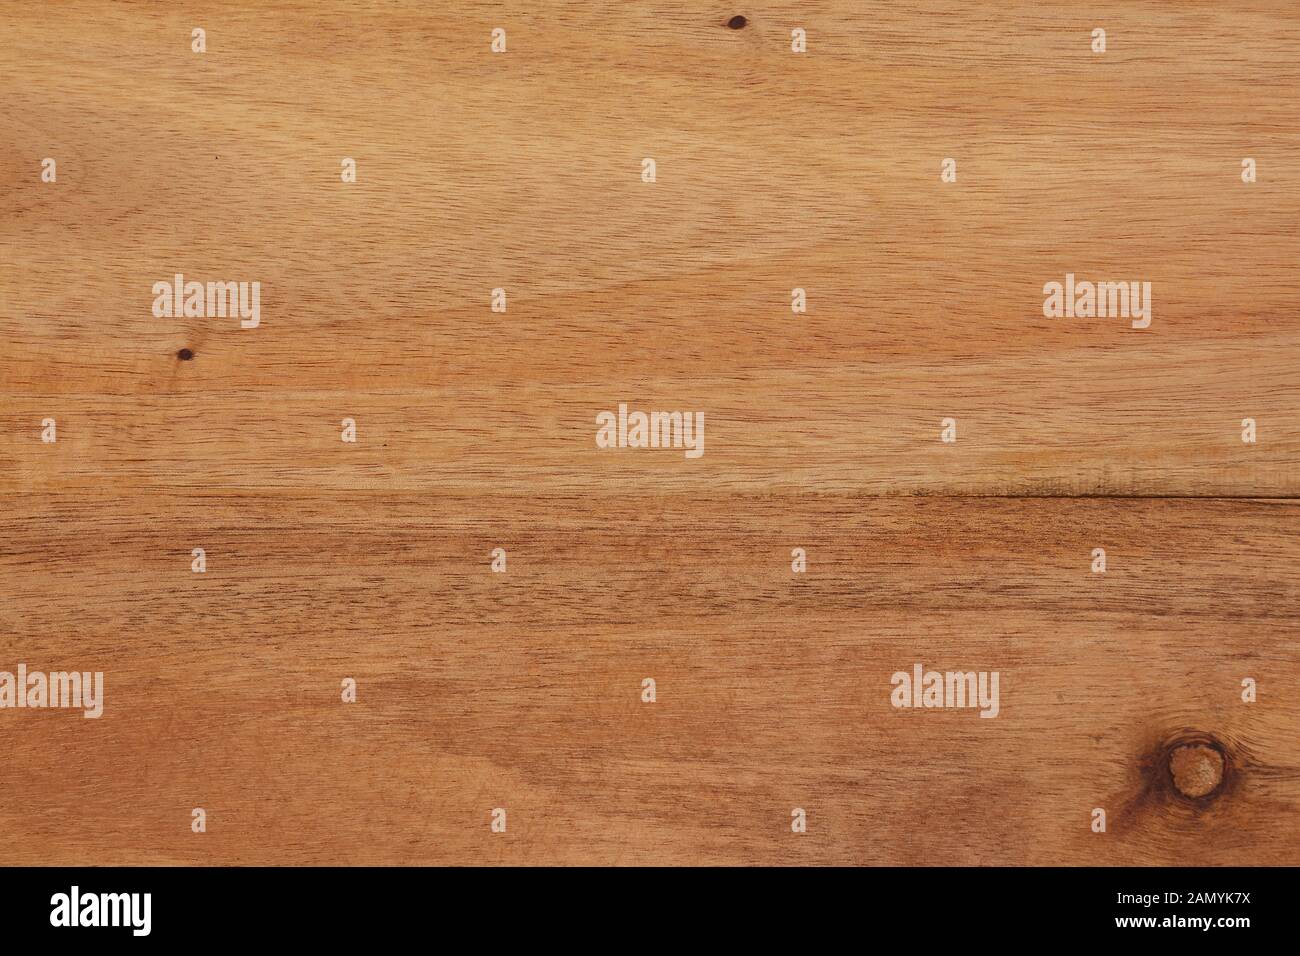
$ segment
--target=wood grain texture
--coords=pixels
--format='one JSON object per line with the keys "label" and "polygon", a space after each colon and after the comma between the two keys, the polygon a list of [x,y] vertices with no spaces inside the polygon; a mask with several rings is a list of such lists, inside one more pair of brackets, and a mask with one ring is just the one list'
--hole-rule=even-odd
{"label": "wood grain texture", "polygon": [[[1163,2],[647,3],[72,3],[0,6],[0,666],[105,671],[105,716],[0,709],[6,783],[0,821],[14,863],[1300,864],[1300,278],[1299,7],[1275,0],[1212,8]],[[1002,672],[1001,714],[891,708],[889,675],[913,665]],[[595,447],[595,414],[618,406],[706,412],[706,454]],[[1152,282],[1153,321],[1043,318],[1043,284],[1065,276]],[[152,283],[186,278],[262,282],[262,322],[152,316]],[[1205,733],[1228,757],[1223,788],[1199,802],[1171,791],[1165,748]],[[508,832],[489,832],[491,808],[509,808]],[[790,833],[790,808],[808,809],[808,833]],[[793,26],[808,30],[809,53],[789,52]],[[960,421],[957,443],[939,442],[940,419]],[[809,313],[791,314],[791,288],[807,289]],[[791,548],[808,549],[808,573],[791,574]],[[339,701],[342,677],[358,680],[358,703]],[[208,833],[190,832],[190,809],[208,810]],[[341,418],[357,419],[357,444],[339,441]],[[488,570],[494,547],[509,551],[507,574]],[[495,26],[508,30],[508,53],[489,52]],[[357,159],[358,182],[340,182],[341,158]],[[191,548],[207,549],[208,571],[190,573]],[[1093,26],[1107,29],[1107,53],[1089,51]],[[1090,832],[1092,808],[1107,808],[1108,832]],[[508,313],[489,310],[494,287],[508,289]],[[939,181],[943,158],[957,158],[958,182]],[[1257,159],[1258,182],[1241,182],[1241,158]],[[658,701],[640,703],[642,678],[657,679]],[[41,182],[42,158],[57,158],[58,182]],[[1088,569],[1094,547],[1108,551],[1106,574]],[[192,28],[207,30],[207,53],[190,52]],[[1242,678],[1260,682],[1257,702],[1241,701]],[[657,183],[640,181],[642,158],[657,160]],[[44,418],[58,420],[58,442],[40,441]]]}
{"label": "wood grain texture", "polygon": [[[130,499],[74,494],[13,499],[0,526],[0,570],[27,584],[7,605],[5,626],[31,661],[109,662],[104,718],[32,711],[5,725],[7,761],[15,773],[0,820],[31,835],[32,857],[59,862],[541,862],[1132,863],[1295,862],[1300,763],[1295,744],[1300,549],[1293,502],[802,498],[607,499],[222,496]],[[1205,810],[1160,794],[1142,761],[1186,729],[1210,731],[1230,748],[1239,786]],[[945,669],[998,668],[1005,677],[999,718],[983,721],[972,711],[906,711],[889,708],[890,673],[915,661]],[[1089,546],[1102,540],[1115,558],[1106,576],[1087,573]],[[207,574],[191,574],[187,544],[202,538],[210,554]],[[496,542],[510,549],[508,574],[488,573],[486,556]],[[188,832],[189,807],[207,807],[213,826],[200,838]],[[790,575],[787,543],[809,548],[809,573]],[[499,805],[512,811],[507,834],[490,834],[486,813]],[[358,704],[339,704],[338,675],[358,678]],[[1111,807],[1108,835],[1089,832],[1092,807]],[[1241,676],[1261,680],[1260,702],[1240,703]],[[809,833],[789,833],[789,810],[809,810]],[[643,676],[659,683],[654,706],[638,701]]]}

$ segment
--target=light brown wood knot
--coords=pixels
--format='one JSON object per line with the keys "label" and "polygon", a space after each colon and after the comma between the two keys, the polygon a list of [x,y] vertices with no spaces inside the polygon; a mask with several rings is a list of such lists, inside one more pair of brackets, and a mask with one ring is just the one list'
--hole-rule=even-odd
{"label": "light brown wood knot", "polygon": [[1175,789],[1183,796],[1195,799],[1207,796],[1218,790],[1223,781],[1225,764],[1223,754],[1213,747],[1200,743],[1186,743],[1174,747],[1169,751],[1168,765]]}

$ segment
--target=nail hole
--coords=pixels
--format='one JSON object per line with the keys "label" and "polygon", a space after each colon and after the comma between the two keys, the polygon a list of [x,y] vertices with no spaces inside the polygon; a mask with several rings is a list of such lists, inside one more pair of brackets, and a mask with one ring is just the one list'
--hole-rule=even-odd
{"label": "nail hole", "polygon": [[747,24],[747,18],[742,15],[736,15],[729,20],[727,25],[734,30],[738,30],[744,28]]}
{"label": "nail hole", "polygon": [[177,353],[177,358],[182,361],[190,361],[194,356],[194,352],[188,348],[182,348]]}

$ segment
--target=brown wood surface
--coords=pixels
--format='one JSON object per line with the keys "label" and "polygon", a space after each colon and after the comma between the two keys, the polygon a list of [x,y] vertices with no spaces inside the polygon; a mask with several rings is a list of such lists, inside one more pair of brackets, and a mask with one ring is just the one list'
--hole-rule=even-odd
{"label": "brown wood surface", "polygon": [[[74,3],[0,6],[0,669],[104,670],[105,715],[0,708],[6,863],[562,863],[1143,864],[1300,863],[1300,124],[1300,6],[1279,0],[1232,4],[1027,2],[479,3]],[[1002,673],[1001,712],[892,709],[890,675],[914,664]],[[706,454],[595,447],[595,414],[618,407],[706,412]],[[1043,318],[1043,284],[1065,276],[1153,283],[1152,321]],[[179,272],[194,280],[260,280],[262,320],[154,318],[152,284]],[[1170,747],[1209,739],[1227,760],[1221,787],[1193,800],[1172,786]],[[791,314],[791,288],[807,289],[808,314]],[[791,28],[807,29],[808,53],[790,52]],[[957,443],[938,440],[944,417],[959,420]],[[808,549],[808,572],[791,574],[793,547]],[[808,832],[791,833],[791,808],[808,810]],[[357,183],[340,182],[341,158],[357,159]],[[489,310],[494,287],[508,289],[508,313]],[[358,680],[358,702],[340,701],[342,678]],[[339,441],[342,418],[357,420],[357,443]],[[943,158],[958,160],[958,182],[940,182]],[[507,833],[488,828],[495,807],[509,810]],[[191,832],[191,808],[207,810],[207,833]],[[1089,49],[1093,27],[1107,29],[1107,53]],[[496,26],[508,30],[508,52],[489,51]],[[509,552],[506,574],[488,568],[495,547]],[[41,182],[42,158],[58,160],[57,182]],[[191,52],[192,28],[207,30],[207,53]],[[1258,182],[1242,183],[1242,158],[1257,160]]]}

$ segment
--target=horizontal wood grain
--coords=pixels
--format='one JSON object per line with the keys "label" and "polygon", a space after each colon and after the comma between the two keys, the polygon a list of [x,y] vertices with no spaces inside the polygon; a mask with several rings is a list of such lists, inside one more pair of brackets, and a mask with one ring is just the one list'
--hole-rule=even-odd
{"label": "horizontal wood grain", "polygon": [[[869,422],[845,414],[837,395],[876,387],[861,374],[842,388],[810,375],[785,401],[763,386],[727,386],[725,399],[709,402],[681,389],[479,388],[443,392],[441,399],[357,392],[312,396],[269,392],[255,397],[117,401],[98,398],[9,400],[2,417],[10,458],[0,464],[0,486],[10,490],[85,488],[107,484],[144,491],[161,487],[225,490],[324,488],[334,490],[521,493],[533,489],[597,492],[822,491],[854,490],[867,493],[1289,495],[1299,469],[1275,449],[1278,424],[1265,417],[1257,445],[1244,444],[1234,411],[1205,394],[1194,402],[1198,409],[1164,407],[1164,421],[1154,421],[1150,410],[1103,408],[1074,439],[1050,431],[1062,415],[1002,407],[990,396],[973,405],[932,395],[876,411]],[[702,410],[705,414],[705,451],[697,460],[671,449],[598,449],[596,415],[625,401],[634,409]],[[958,415],[958,442],[940,442],[940,417],[925,418],[919,404]],[[357,444],[340,441],[343,418],[357,422]],[[57,421],[58,442],[41,443],[42,421]],[[1117,461],[1127,441],[1132,459]]]}
{"label": "horizontal wood grain", "polygon": [[[6,255],[0,265],[0,392],[6,397],[0,488],[79,487],[97,474],[129,486],[147,484],[505,490],[643,480],[644,460],[605,462],[595,455],[593,415],[627,400],[705,411],[716,439],[703,460],[648,479],[664,489],[727,485],[877,493],[1295,495],[1300,469],[1296,355],[1300,137],[1285,107],[1300,91],[1296,65],[1268,53],[1300,33],[1292,6],[1263,2],[1225,14],[1149,4],[1102,5],[1082,19],[1067,6],[928,3],[865,15],[851,3],[753,5],[745,31],[726,30],[723,6],[562,4],[542,16],[524,4],[277,4],[222,4],[199,10],[93,2],[17,10],[0,64],[16,119],[2,132]],[[150,286],[175,275],[263,282],[263,325],[247,331],[228,319],[154,319]],[[1153,282],[1153,326],[1135,331],[1123,319],[1044,319],[1042,286],[1065,275]],[[45,416],[62,421],[76,461],[53,461],[35,439]],[[343,415],[354,415],[372,444],[344,458],[328,438]],[[1087,50],[1092,19],[1110,28],[1111,51],[1100,57]],[[25,82],[49,60],[48,35],[67,44],[59,71]],[[510,26],[510,52],[490,54],[487,34],[497,22]],[[189,28],[201,19],[212,39],[207,55],[189,52]],[[810,54],[789,53],[788,23],[810,30]],[[960,421],[960,448],[937,444],[942,418]],[[39,182],[39,159],[59,154],[59,183]],[[358,183],[338,181],[342,156],[358,159]],[[1257,158],[1260,181],[1241,183],[1240,158]],[[808,290],[809,314],[790,313],[793,287]],[[1256,418],[1259,444],[1241,444],[1240,421]],[[939,161],[957,158],[959,182],[941,183]],[[658,182],[640,182],[642,157],[658,159]],[[508,313],[490,312],[489,291],[508,291]],[[101,54],[105,44],[131,52],[132,68]]]}
{"label": "horizontal wood grain", "polygon": [[[5,864],[1300,864],[1300,239],[1300,6],[1253,0],[1223,8],[1162,2],[683,2],[121,2],[5,4],[0,39],[0,667],[104,670],[105,714],[0,709]],[[890,674],[916,664],[1002,674],[1001,714],[891,708]],[[705,412],[706,453],[598,449],[595,415],[618,407]],[[261,326],[242,330],[237,319],[154,318],[152,284],[185,277],[262,283]],[[1043,285],[1065,277],[1152,282],[1153,321],[1043,318]],[[1208,738],[1225,754],[1224,786],[1203,800],[1174,793],[1167,749]],[[791,808],[808,810],[808,833],[790,832]],[[808,30],[808,53],[789,52],[794,26]],[[791,573],[793,547],[808,549],[808,573]],[[494,807],[509,810],[508,832],[489,831]],[[191,808],[207,809],[207,833],[190,832]],[[489,52],[496,26],[508,29],[508,53]],[[358,680],[358,703],[340,701],[342,678]],[[341,158],[357,159],[357,183],[340,181]],[[58,182],[41,182],[42,158],[57,158]],[[1092,54],[1088,35],[1100,24],[1110,48]],[[207,30],[207,53],[190,52],[192,28]],[[939,441],[946,417],[959,420],[957,443]],[[488,568],[495,547],[509,552],[506,574]],[[794,287],[807,290],[808,313],[791,313]],[[1242,158],[1257,160],[1258,182],[1241,182]],[[339,441],[343,418],[356,419],[357,443]],[[1107,809],[1108,832],[1091,832],[1093,808]]]}
{"label": "horizontal wood grain", "polygon": [[[24,584],[3,609],[9,656],[106,671],[106,715],[94,721],[66,711],[8,711],[4,726],[8,788],[0,826],[29,833],[23,862],[784,863],[1294,863],[1300,770],[1295,748],[1300,559],[1294,502],[906,499],[831,496],[603,499],[376,496],[154,496],[125,503],[109,495],[6,496],[0,526],[0,574]],[[889,705],[890,675],[919,661],[937,668],[1001,671],[1001,714],[991,721],[968,711],[896,711]],[[1235,789],[1204,809],[1152,792],[1151,754],[1182,732],[1209,732],[1228,749]],[[509,831],[494,842],[487,816],[498,805],[509,810]],[[209,833],[189,833],[191,807],[208,809]],[[808,548],[808,573],[791,574],[790,547]],[[788,832],[794,806],[810,811],[808,834]],[[342,677],[358,680],[358,704],[340,703]],[[1089,813],[1107,808],[1110,832],[1092,834]],[[1107,573],[1089,571],[1093,546],[1107,547]],[[1245,676],[1261,682],[1257,704],[1240,701]],[[489,571],[490,550],[507,548],[507,573]],[[207,549],[207,573],[190,572],[193,546]],[[656,678],[658,701],[640,703],[642,678]]]}

